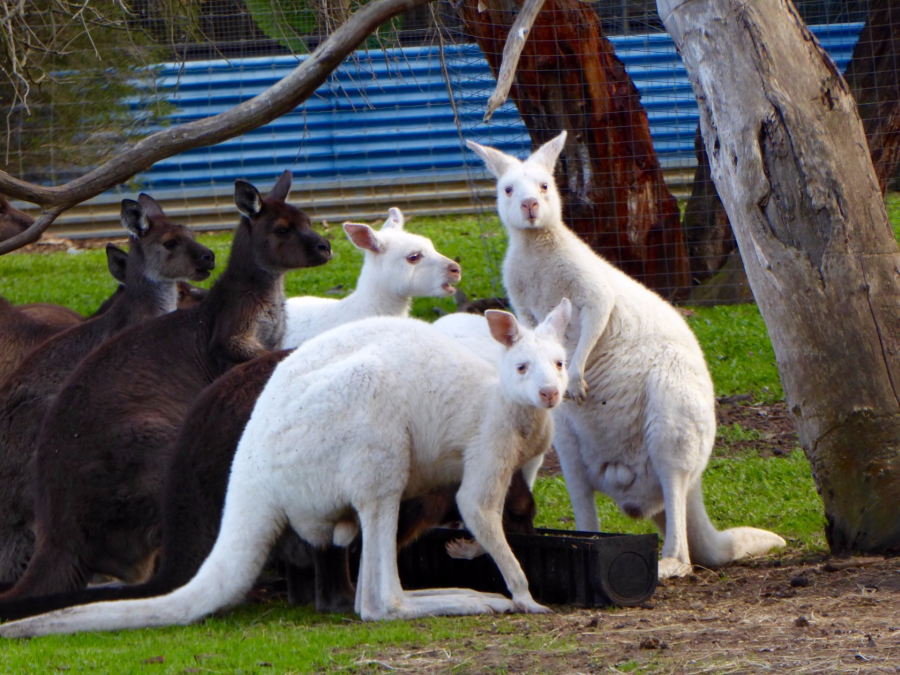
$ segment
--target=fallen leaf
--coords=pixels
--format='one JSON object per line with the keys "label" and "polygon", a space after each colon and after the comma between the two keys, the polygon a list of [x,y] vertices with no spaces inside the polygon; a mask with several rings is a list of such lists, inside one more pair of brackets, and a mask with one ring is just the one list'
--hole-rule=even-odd
{"label": "fallen leaf", "polygon": [[165,662],[165,658],[162,654],[157,656],[151,657],[143,660],[142,663],[145,664],[160,664]]}

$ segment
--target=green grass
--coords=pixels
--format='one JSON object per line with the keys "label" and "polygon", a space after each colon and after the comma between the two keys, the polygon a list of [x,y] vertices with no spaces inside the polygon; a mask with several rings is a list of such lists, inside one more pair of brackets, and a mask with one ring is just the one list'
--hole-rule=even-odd
{"label": "green grass", "polygon": [[778,372],[774,353],[766,328],[759,311],[755,305],[737,305],[702,308],[696,308],[694,316],[688,318],[689,324],[697,336],[706,357],[718,396],[747,393],[753,395],[757,400],[769,403],[785,399]]}
{"label": "green grass", "polygon": [[[14,254],[0,257],[0,294],[14,304],[49,302],[68,306],[84,314],[92,313],[115,289],[116,284],[107,272],[105,252],[102,248],[71,253],[61,252],[49,254]],[[435,218],[417,218],[410,221],[407,230],[432,238],[441,253],[460,262],[463,272],[461,287],[472,297],[489,297],[502,294],[498,267],[490,267],[491,260],[499,261],[505,246],[505,234],[497,219],[479,220],[473,217],[460,217],[449,221]],[[328,264],[316,268],[291,271],[286,278],[287,295],[320,295],[339,298],[353,290],[364,256],[350,243],[339,226],[332,226],[323,232],[332,242],[334,257]],[[228,233],[200,234],[196,239],[216,252],[217,267],[210,279],[199,285],[208,288],[226,266],[232,235]],[[433,320],[435,305],[452,312],[455,306],[452,299],[419,298],[413,302],[413,315]],[[339,286],[340,291],[327,293]]]}

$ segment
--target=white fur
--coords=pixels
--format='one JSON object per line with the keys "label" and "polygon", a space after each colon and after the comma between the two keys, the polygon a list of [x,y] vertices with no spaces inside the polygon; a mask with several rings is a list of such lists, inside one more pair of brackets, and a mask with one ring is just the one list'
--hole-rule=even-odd
{"label": "white fur", "polygon": [[[486,318],[482,315],[460,312],[443,316],[433,323],[434,327],[453,339],[460,345],[465,347],[484,359],[491,370],[492,374],[496,374],[496,366],[502,355],[502,346],[492,337]],[[543,463],[544,455],[542,451],[522,467],[523,477],[531,490],[534,486],[538,472]],[[470,559],[475,556],[470,553],[466,557]]]}
{"label": "white fur", "polygon": [[290,298],[286,303],[286,334],[283,344],[285,348],[294,348],[315,336],[335,327],[374,316],[408,316],[411,298],[418,297],[452,295],[461,276],[459,265],[436,251],[429,238],[403,231],[404,217],[398,208],[391,208],[388,217],[380,231],[375,231],[363,224],[345,223],[344,229],[354,245],[364,251],[364,261],[354,292],[340,300],[310,296]]}
{"label": "white fur", "polygon": [[[0,626],[0,636],[13,637],[186,623],[241,600],[257,576],[273,543],[287,523],[313,545],[326,545],[343,535],[357,513],[363,533],[363,550],[355,606],[364,620],[503,611],[547,611],[532,599],[527,582],[503,535],[501,509],[513,471],[548,446],[553,433],[547,393],[554,390],[558,401],[567,384],[561,338],[571,310],[566,299],[534,332],[520,326],[507,312],[489,312],[490,332],[505,345],[496,377],[485,372],[484,361],[427,324],[413,319],[376,318],[350,324],[308,341],[278,366],[258,401],[235,455],[218,542],[193,580],[172,594],[147,600],[102,603],[71,608]],[[466,525],[498,564],[513,598],[461,589],[403,592],[398,578],[396,552],[397,517],[401,499],[423,494],[437,486],[462,481],[457,501]]]}
{"label": "white fur", "polygon": [[691,562],[716,567],[745,555],[761,554],[786,542],[776,534],[753,528],[735,528],[719,533],[710,522],[703,505],[701,479],[713,446],[716,429],[713,387],[701,349],[691,329],[670,304],[602,259],[562,223],[560,198],[551,173],[565,142],[565,131],[523,161],[468,141],[497,178],[498,211],[510,238],[503,269],[504,282],[517,316],[527,325],[536,325],[564,295],[572,300],[573,316],[566,335],[569,381],[568,402],[555,411],[555,447],[559,455],[579,530],[599,531],[594,490],[607,492],[629,516],[653,518],[665,536],[659,578],[688,573]]}

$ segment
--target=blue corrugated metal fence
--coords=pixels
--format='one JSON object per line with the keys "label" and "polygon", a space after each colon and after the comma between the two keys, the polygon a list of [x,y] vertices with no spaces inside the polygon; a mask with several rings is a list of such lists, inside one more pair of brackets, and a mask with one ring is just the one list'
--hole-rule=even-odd
{"label": "blue corrugated metal fence", "polygon": [[[287,167],[299,177],[310,179],[390,177],[391,182],[403,182],[404,175],[461,171],[475,158],[463,150],[437,46],[358,53],[346,61],[303,106],[258,130],[209,148],[196,149],[162,161],[139,178],[151,189],[231,184],[238,177],[266,182]],[[648,115],[654,144],[665,168],[688,167],[694,163],[693,141],[698,116],[696,103],[681,61],[667,33],[611,37],[617,53],[640,91]],[[160,83],[163,95],[177,107],[170,120],[174,125],[220,113],[258,94],[288,74],[300,60],[289,56],[162,65]],[[480,118],[495,81],[476,44],[446,47],[445,59],[451,87],[465,135],[521,154],[528,148],[528,135],[514,106],[507,103],[487,125]],[[849,59],[863,24],[841,24],[811,28],[842,70]]]}

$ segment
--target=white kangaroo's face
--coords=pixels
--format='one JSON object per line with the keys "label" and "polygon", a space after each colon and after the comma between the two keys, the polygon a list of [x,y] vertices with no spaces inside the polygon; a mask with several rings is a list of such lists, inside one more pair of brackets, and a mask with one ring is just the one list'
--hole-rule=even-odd
{"label": "white kangaroo's face", "polygon": [[507,396],[518,403],[533,407],[551,409],[560,404],[568,385],[568,379],[565,349],[562,344],[563,336],[571,314],[571,304],[565,297],[560,303],[533,332],[518,323],[512,313],[490,310],[485,314],[493,337],[506,348],[499,365],[501,383]]}
{"label": "white kangaroo's face", "polygon": [[467,146],[478,154],[485,162],[487,167],[497,179],[497,202],[499,215],[504,224],[510,228],[527,230],[541,228],[561,221],[562,213],[560,197],[553,178],[553,171],[558,157],[564,146],[566,135],[565,131],[536,150],[525,162],[497,150],[467,140]]}
{"label": "white kangaroo's face", "polygon": [[399,209],[391,208],[388,218],[380,231],[376,231],[364,224],[345,223],[344,228],[352,242],[359,248],[366,251],[367,266],[371,266],[373,273],[390,292],[397,296],[424,297],[452,295],[455,291],[455,285],[461,280],[461,268],[459,264],[437,252],[431,240],[426,237],[403,231],[404,218]]}

